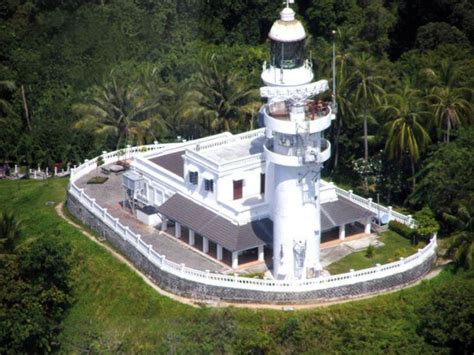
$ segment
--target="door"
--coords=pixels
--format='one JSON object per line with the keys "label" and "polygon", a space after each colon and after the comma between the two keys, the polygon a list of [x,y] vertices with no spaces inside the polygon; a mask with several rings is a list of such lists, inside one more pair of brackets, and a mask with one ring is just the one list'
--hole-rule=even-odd
{"label": "door", "polygon": [[234,180],[233,183],[233,199],[236,200],[241,199],[243,195],[243,180]]}

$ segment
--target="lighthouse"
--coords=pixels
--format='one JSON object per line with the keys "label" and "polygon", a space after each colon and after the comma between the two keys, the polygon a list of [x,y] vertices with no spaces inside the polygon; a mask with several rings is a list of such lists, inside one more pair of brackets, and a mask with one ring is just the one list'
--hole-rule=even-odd
{"label": "lighthouse", "polygon": [[323,131],[330,127],[334,115],[330,105],[320,100],[316,100],[317,95],[329,90],[327,80],[314,81],[311,62],[306,58],[305,47],[306,32],[300,21],[296,20],[294,10],[288,5],[280,12],[280,19],[273,24],[269,34],[271,45],[271,58],[269,63],[264,63],[261,78],[265,85],[260,90],[261,96],[267,99],[260,112],[264,119],[265,127],[264,153],[266,164],[266,184],[271,187],[265,197],[272,208],[271,217],[273,224],[273,274],[276,279],[291,280],[317,277],[321,273],[320,254],[321,226],[320,209],[320,178],[322,165],[330,156],[331,146],[328,140],[323,138]]}

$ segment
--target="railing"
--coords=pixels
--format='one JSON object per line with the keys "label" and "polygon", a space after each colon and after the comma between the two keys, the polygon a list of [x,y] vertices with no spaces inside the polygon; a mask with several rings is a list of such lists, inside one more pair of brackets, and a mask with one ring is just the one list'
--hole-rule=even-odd
{"label": "railing", "polygon": [[391,206],[387,207],[373,202],[372,198],[367,199],[355,194],[354,194],[352,190],[347,191],[342,189],[335,186],[336,191],[337,195],[344,197],[357,204],[368,209],[374,213],[387,214],[389,220],[395,220],[408,226],[412,228],[416,227],[416,223],[411,215],[404,215],[398,212],[394,211]]}
{"label": "railing", "polygon": [[121,237],[133,246],[146,258],[158,268],[175,276],[184,279],[214,286],[262,291],[283,292],[301,292],[348,285],[373,279],[378,279],[406,271],[421,264],[435,253],[437,244],[435,235],[427,246],[406,259],[401,258],[399,261],[354,272],[325,277],[303,280],[293,280],[289,281],[279,280],[267,280],[251,279],[243,277],[222,275],[194,269],[173,262],[156,252],[151,245],[144,242],[139,234],[135,234],[129,227],[122,224],[119,220],[108,213],[106,209],[100,206],[81,189],[72,181],[68,192],[73,196],[96,217],[108,226]]}
{"label": "railing", "polygon": [[[171,148],[182,143],[170,143],[168,144],[156,144],[134,147],[129,147],[119,150],[107,153],[101,155],[104,165],[109,164],[115,162],[119,160],[125,160],[130,159],[134,157],[143,155],[150,152],[154,152],[159,151],[166,147],[167,148]],[[72,183],[97,168],[97,161],[99,157],[95,157],[94,159],[88,160],[86,158],[85,162],[76,168],[71,168],[71,175],[70,179]]]}
{"label": "railing", "polygon": [[254,138],[264,136],[265,129],[263,128],[248,132],[243,133],[236,135],[227,137],[211,142],[196,145],[187,151],[186,156],[212,169],[217,172],[223,172],[241,167],[253,163],[261,163],[263,160],[263,154],[255,154],[238,158],[222,163],[217,162],[201,153],[202,151],[219,147],[225,145],[247,140],[254,139]]}

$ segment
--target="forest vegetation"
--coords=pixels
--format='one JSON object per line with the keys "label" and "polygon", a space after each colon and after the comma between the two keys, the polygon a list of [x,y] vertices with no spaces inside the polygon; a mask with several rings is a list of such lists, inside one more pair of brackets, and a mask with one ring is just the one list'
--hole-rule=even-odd
{"label": "forest vegetation", "polygon": [[[267,34],[282,7],[281,2],[266,0],[179,0],[169,1],[147,0],[4,0],[0,4],[0,162],[25,168],[75,165],[102,153],[132,145],[175,141],[179,138],[192,139],[224,131],[241,132],[258,127],[257,113],[262,102],[258,95],[262,63],[269,58]],[[444,277],[453,285],[428,293],[427,287],[392,297],[398,308],[389,312],[387,305],[366,303],[363,307],[385,310],[378,316],[397,321],[400,329],[387,330],[387,342],[365,348],[362,342],[350,349],[380,352],[409,347],[410,352],[435,351],[431,346],[472,351],[472,327],[459,330],[451,317],[443,317],[445,309],[472,319],[472,298],[465,298],[467,312],[456,311],[457,304],[443,304],[443,300],[425,305],[421,298],[452,293],[452,298],[472,291],[472,270],[474,266],[474,153],[474,4],[468,0],[441,0],[434,2],[418,0],[299,0],[293,6],[308,32],[307,50],[317,78],[331,79],[332,44],[336,44],[337,117],[326,136],[332,143],[332,157],[323,170],[324,177],[380,202],[417,215],[429,231],[436,218],[440,237],[452,241],[446,255],[453,258],[459,273]],[[292,317],[258,312],[259,324],[239,325],[244,316],[238,311],[189,313],[188,322],[204,315],[200,325],[234,335],[232,344],[216,337],[212,346],[199,339],[200,352],[238,349],[242,352],[274,351],[284,339],[293,339],[287,351],[305,351],[297,346],[304,340],[314,348],[339,350],[346,340],[370,341],[365,330],[357,333],[356,328],[370,327],[351,317],[344,318],[342,308],[332,317],[329,312],[306,313]],[[33,352],[53,350],[59,324],[72,303],[69,287],[38,278],[32,280],[29,270],[38,260],[26,266],[22,258],[36,248],[49,250],[56,235],[47,233],[43,245],[15,244],[25,238],[16,235],[16,215],[5,212],[0,222],[0,279],[4,283],[16,280],[10,294],[28,293],[38,321],[49,324]],[[178,344],[180,339],[199,338],[197,328],[159,335],[170,351],[186,352],[190,343]],[[0,329],[10,330],[5,305],[14,304],[2,287],[1,297]],[[49,294],[37,293],[41,286],[53,295],[51,306],[57,310],[50,319],[39,311]],[[18,345],[18,351],[32,351],[10,333],[2,332],[0,339]],[[408,338],[396,340],[399,347],[391,348],[388,331],[401,331]],[[458,329],[456,340],[443,338],[436,329]],[[420,309],[440,315],[424,321]],[[100,348],[100,330],[88,328]],[[17,205],[25,207],[26,194],[17,195]],[[315,339],[327,339],[328,347],[315,343]],[[313,325],[321,320],[331,332]],[[13,208],[6,198],[0,209]],[[28,237],[43,235],[35,229]],[[59,243],[57,247],[68,251],[69,246]],[[407,313],[411,323],[401,322]],[[128,350],[141,351],[128,343]],[[32,194],[40,193],[29,185],[29,189]]]}

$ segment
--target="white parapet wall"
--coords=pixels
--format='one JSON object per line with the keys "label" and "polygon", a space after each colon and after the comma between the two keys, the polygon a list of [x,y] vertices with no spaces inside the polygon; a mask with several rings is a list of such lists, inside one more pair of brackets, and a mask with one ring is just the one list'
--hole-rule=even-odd
{"label": "white parapet wall", "polygon": [[[96,169],[97,157],[72,170],[68,192],[83,206],[101,221],[137,250],[156,267],[163,271],[171,274],[178,278],[211,286],[267,292],[274,292],[297,293],[351,285],[371,280],[381,279],[413,269],[431,259],[436,254],[437,240],[435,235],[425,247],[409,257],[398,261],[361,270],[332,276],[301,280],[267,280],[253,279],[236,276],[230,276],[198,270],[167,260],[165,256],[159,254],[148,244],[142,240],[140,235],[135,233],[96,203],[94,198],[89,197],[84,190],[78,187],[75,183],[79,178]],[[120,159],[128,159],[141,156],[152,151],[163,151],[167,149],[176,149],[177,143],[136,147],[104,154],[102,157],[106,165]],[[368,208],[375,212],[380,210],[389,214],[390,219],[394,219],[412,227],[415,223],[412,218],[393,211],[389,208],[377,205],[369,199],[365,199],[348,191],[336,188],[338,194],[360,205]]]}

